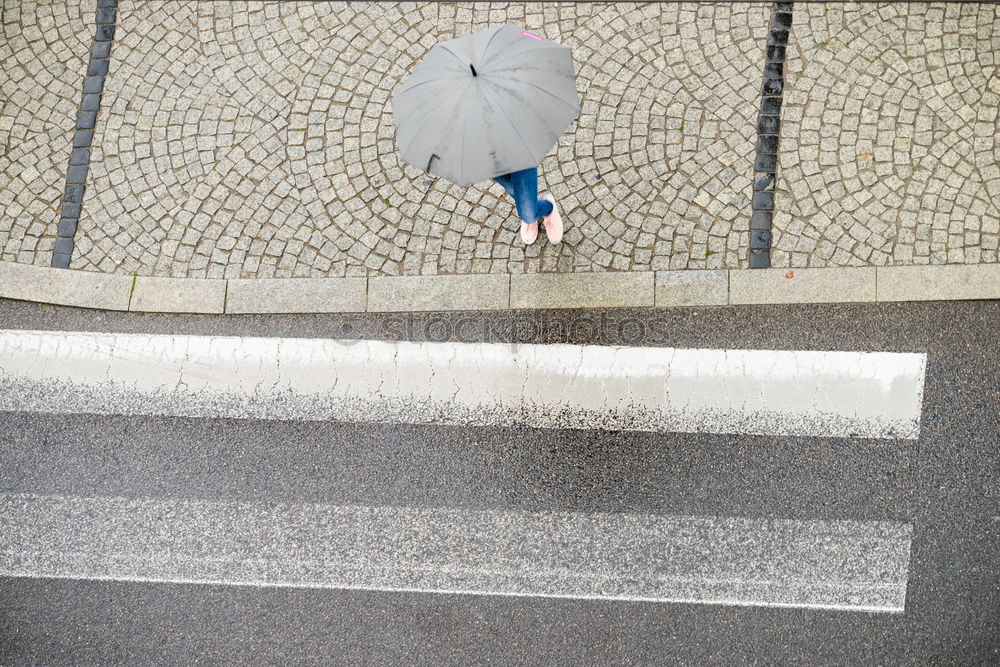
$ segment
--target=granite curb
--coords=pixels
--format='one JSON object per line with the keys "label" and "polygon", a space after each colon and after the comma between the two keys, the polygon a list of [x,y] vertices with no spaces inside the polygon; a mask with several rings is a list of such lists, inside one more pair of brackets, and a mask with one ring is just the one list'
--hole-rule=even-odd
{"label": "granite curb", "polygon": [[97,309],[144,312],[237,314],[242,313],[313,313],[492,310],[519,309],[710,306],[765,304],[824,303],[1000,299],[1000,264],[772,269],[705,270],[506,275],[488,274],[384,277],[241,279],[172,278],[118,275],[5,262],[0,262],[0,298]]}

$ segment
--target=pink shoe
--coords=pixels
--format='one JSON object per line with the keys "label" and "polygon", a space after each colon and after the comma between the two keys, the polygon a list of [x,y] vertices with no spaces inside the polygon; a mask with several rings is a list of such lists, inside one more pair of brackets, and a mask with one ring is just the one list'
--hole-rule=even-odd
{"label": "pink shoe", "polygon": [[549,242],[555,244],[561,241],[563,233],[563,227],[560,214],[553,196],[549,194],[545,194],[541,198],[552,203],[553,209],[551,213],[543,218],[543,222],[547,237]]}
{"label": "pink shoe", "polygon": [[525,244],[531,245],[536,239],[538,235],[538,225],[537,221],[529,224],[522,222],[520,232],[521,237]]}

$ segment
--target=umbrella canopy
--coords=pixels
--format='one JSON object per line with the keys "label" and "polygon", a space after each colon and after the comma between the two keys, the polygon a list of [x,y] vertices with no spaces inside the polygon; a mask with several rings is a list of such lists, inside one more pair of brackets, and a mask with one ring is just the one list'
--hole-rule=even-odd
{"label": "umbrella canopy", "polygon": [[581,114],[571,49],[509,24],[435,44],[391,99],[396,129],[396,139],[402,161],[463,187],[511,172],[538,166],[565,130]]}

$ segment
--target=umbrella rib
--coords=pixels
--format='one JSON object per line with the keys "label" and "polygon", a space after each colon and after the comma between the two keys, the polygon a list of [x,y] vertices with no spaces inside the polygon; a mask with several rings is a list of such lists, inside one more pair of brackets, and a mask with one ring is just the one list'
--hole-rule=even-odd
{"label": "umbrella rib", "polygon": [[420,82],[414,85],[399,91],[393,97],[398,97],[399,95],[403,95],[412,91],[421,86],[432,83],[437,83],[454,79],[460,79],[464,78],[464,75],[458,75],[450,77],[441,77]]}
{"label": "umbrella rib", "polygon": [[[424,117],[423,121],[417,129],[413,134],[413,137],[416,138],[427,124],[429,122],[435,118],[434,114],[426,113]],[[400,151],[408,150],[409,144],[407,144],[407,147],[400,146]]]}
{"label": "umbrella rib", "polygon": [[462,123],[462,141],[460,155],[460,169],[459,173],[461,178],[465,178],[464,164],[466,135],[467,131],[467,119],[469,111],[469,105],[466,105]]}
{"label": "umbrella rib", "polygon": [[[498,110],[498,113],[507,121],[518,137],[529,154],[529,155],[533,155],[531,149],[526,142],[516,126],[504,112],[502,106],[498,104],[491,94],[490,96],[491,100]],[[486,87],[483,87],[483,93],[487,94]]]}
{"label": "umbrella rib", "polygon": [[458,61],[464,64],[463,59],[461,58],[455,53],[447,47],[439,43],[437,46],[442,50],[451,55]]}
{"label": "umbrella rib", "polygon": [[452,55],[457,61],[462,62],[462,59],[458,57],[458,54],[453,51],[443,44],[439,42],[436,46],[443,51]]}
{"label": "umbrella rib", "polygon": [[[533,48],[527,48],[509,53],[502,54],[499,60],[489,62],[490,65],[495,66],[503,62],[508,59],[536,51],[537,50],[548,49],[561,47],[569,49],[565,45],[549,46],[544,44],[540,45],[536,43],[530,46]],[[488,63],[484,62],[484,67]]]}
{"label": "umbrella rib", "polygon": [[[489,48],[494,38],[502,31],[503,27],[500,27],[491,35],[489,40],[484,48],[481,53],[485,55],[489,53]],[[480,60],[481,66],[485,67],[488,61],[484,60]]]}
{"label": "umbrella rib", "polygon": [[[572,104],[561,98],[550,91],[532,82],[524,81],[509,77],[506,76],[506,80],[514,81],[517,83],[531,86],[548,94],[557,100],[574,108],[576,108],[578,104]],[[504,79],[505,77],[502,76],[492,75],[492,78],[497,78]]]}

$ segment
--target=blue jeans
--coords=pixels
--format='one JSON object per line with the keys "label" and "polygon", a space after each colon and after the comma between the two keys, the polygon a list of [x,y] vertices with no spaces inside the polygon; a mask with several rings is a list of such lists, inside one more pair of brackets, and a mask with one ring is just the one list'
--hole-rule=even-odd
{"label": "blue jeans", "polygon": [[514,200],[519,218],[527,224],[531,224],[550,214],[553,209],[552,202],[538,199],[538,189],[537,168],[530,168],[503,175],[492,179],[501,185]]}

